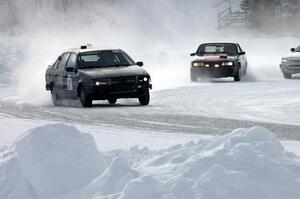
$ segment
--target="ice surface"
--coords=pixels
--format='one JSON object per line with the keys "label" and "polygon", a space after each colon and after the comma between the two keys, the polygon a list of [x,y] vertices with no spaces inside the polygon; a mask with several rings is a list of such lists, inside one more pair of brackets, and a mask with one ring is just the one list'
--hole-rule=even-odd
{"label": "ice surface", "polygon": [[258,127],[254,127],[250,129],[238,129],[227,135],[210,140],[202,140],[174,146],[163,150],[151,150],[134,147],[128,150],[119,150],[104,152],[99,152],[92,137],[79,131],[73,126],[62,124],[49,124],[30,130],[9,148],[0,148],[0,198],[25,199],[51,199],[85,199],[89,198],[134,199],[147,198],[174,199],[195,198],[216,199],[227,198],[236,199],[264,198],[280,199],[284,198],[297,199],[300,193],[300,159],[294,154],[286,151],[274,134],[266,129]]}

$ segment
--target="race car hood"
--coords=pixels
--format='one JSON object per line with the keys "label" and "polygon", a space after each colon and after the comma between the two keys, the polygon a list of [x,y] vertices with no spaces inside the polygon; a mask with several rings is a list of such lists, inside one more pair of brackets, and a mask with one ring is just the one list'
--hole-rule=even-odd
{"label": "race car hood", "polygon": [[208,55],[201,56],[197,56],[196,60],[194,61],[210,62],[227,61],[233,61],[238,57],[234,56],[227,56],[227,54],[211,54],[213,55],[206,54]]}
{"label": "race car hood", "polygon": [[117,67],[101,68],[85,69],[81,69],[78,71],[82,74],[94,79],[95,78],[117,77],[120,76],[137,76],[148,75],[148,73],[142,68],[138,66],[128,66],[124,67]]}
{"label": "race car hood", "polygon": [[295,61],[300,61],[300,52],[294,52],[290,53],[284,57],[282,58],[284,58]]}

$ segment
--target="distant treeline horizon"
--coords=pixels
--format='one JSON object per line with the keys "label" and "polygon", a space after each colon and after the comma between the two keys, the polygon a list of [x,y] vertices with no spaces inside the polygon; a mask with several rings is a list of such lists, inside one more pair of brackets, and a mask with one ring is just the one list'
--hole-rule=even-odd
{"label": "distant treeline horizon", "polygon": [[282,32],[291,31],[295,31],[299,34],[300,16],[300,0],[242,0],[240,6],[241,10],[247,13],[248,20],[250,27],[263,31],[273,31],[273,30]]}

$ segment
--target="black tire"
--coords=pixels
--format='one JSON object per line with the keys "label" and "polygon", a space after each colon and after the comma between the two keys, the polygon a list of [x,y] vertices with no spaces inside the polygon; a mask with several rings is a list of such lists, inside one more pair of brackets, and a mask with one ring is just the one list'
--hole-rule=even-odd
{"label": "black tire", "polygon": [[239,82],[241,80],[240,75],[240,69],[238,69],[236,75],[234,76],[234,80],[235,82]]}
{"label": "black tire", "polygon": [[108,100],[109,104],[116,104],[117,100],[117,98],[109,98]]}
{"label": "black tire", "polygon": [[82,86],[79,90],[79,97],[83,107],[91,107],[92,105],[92,100],[85,91],[83,87]]}
{"label": "black tire", "polygon": [[138,98],[141,105],[144,106],[148,105],[150,101],[150,94],[149,90],[146,90],[144,94]]}
{"label": "black tire", "polygon": [[284,72],[283,71],[283,75],[285,79],[291,79],[292,78],[292,74]]}
{"label": "black tire", "polygon": [[57,93],[57,89],[54,87],[52,87],[51,91],[52,101],[54,106],[58,106],[59,104],[59,97]]}

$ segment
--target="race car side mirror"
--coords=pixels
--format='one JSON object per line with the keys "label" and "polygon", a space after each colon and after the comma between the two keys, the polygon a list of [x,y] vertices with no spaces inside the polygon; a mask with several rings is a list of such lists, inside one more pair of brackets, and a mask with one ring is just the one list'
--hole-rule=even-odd
{"label": "race car side mirror", "polygon": [[239,55],[245,55],[247,53],[243,52],[239,52]]}
{"label": "race car side mirror", "polygon": [[295,50],[295,48],[291,48],[291,52],[294,52]]}
{"label": "race car side mirror", "polygon": [[196,56],[196,53],[191,53],[190,56]]}
{"label": "race car side mirror", "polygon": [[76,69],[73,67],[66,67],[66,71],[69,72],[76,72]]}
{"label": "race car side mirror", "polygon": [[145,64],[142,62],[138,62],[135,64],[141,67]]}

